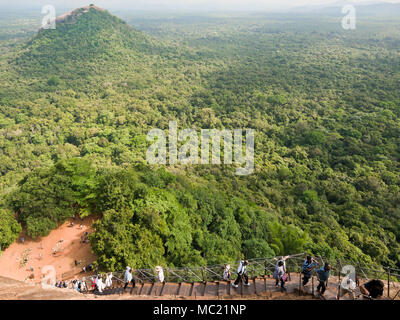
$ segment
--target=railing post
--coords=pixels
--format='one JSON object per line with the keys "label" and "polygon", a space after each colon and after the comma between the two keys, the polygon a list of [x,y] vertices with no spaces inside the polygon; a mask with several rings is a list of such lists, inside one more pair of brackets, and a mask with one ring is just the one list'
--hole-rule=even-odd
{"label": "railing post", "polygon": [[390,267],[388,267],[388,271],[387,273],[388,277],[387,280],[388,288],[388,292],[387,294],[390,299]]}
{"label": "railing post", "polygon": [[312,275],[312,296],[314,296],[314,275]]}
{"label": "railing post", "polygon": [[203,282],[206,282],[205,267],[202,267],[202,276]]}
{"label": "railing post", "polygon": [[339,268],[338,271],[338,283],[337,296],[337,300],[340,300],[341,284],[341,277],[340,279],[341,274],[341,270]]}
{"label": "railing post", "polygon": [[301,270],[299,273],[299,295],[301,295]]}
{"label": "railing post", "polygon": [[264,260],[264,278],[267,274],[267,260]]}

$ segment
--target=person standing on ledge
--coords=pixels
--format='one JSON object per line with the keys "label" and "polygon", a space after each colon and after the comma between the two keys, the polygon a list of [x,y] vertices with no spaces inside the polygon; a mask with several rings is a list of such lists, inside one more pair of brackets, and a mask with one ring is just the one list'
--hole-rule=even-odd
{"label": "person standing on ledge", "polygon": [[248,282],[248,276],[246,272],[246,269],[248,264],[248,260],[243,260],[241,261],[237,272],[238,276],[236,280],[232,285],[233,287],[238,288],[238,286],[239,282],[243,281],[243,277],[245,280],[244,286],[248,286],[250,285]]}

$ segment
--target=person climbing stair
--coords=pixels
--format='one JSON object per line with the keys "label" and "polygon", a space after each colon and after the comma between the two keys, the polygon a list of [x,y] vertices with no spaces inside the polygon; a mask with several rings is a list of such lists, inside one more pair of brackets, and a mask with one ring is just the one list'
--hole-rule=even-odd
{"label": "person climbing stair", "polygon": [[232,285],[233,287],[238,288],[238,284],[243,280],[244,277],[244,284],[245,286],[249,286],[250,285],[248,282],[248,276],[246,272],[246,269],[248,264],[248,260],[243,260],[241,261],[237,272],[238,276],[234,283]]}
{"label": "person climbing stair", "polygon": [[285,282],[287,279],[285,275],[284,263],[281,259],[276,266],[273,274],[273,278],[276,280],[275,285],[277,288],[278,286],[280,281],[281,285],[281,289],[284,291],[286,291],[285,284]]}
{"label": "person climbing stair", "polygon": [[313,269],[318,266],[318,262],[314,260],[311,256],[307,256],[306,260],[304,261],[302,269],[303,277],[303,281],[302,283],[304,287],[308,282],[312,275]]}
{"label": "person climbing stair", "polygon": [[128,266],[125,272],[124,281],[125,283],[124,288],[124,292],[129,284],[130,283],[132,283],[132,287],[131,292],[132,294],[132,291],[136,284],[132,274],[132,269]]}
{"label": "person climbing stair", "polygon": [[330,274],[331,267],[329,263],[326,262],[324,266],[316,271],[319,282],[318,286],[317,287],[317,291],[323,296],[325,292],[327,286],[327,282],[329,278]]}

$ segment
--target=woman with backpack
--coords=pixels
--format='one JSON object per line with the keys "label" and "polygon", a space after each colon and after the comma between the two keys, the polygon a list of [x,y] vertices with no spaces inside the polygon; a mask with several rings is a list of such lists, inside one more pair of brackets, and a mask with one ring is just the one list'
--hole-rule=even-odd
{"label": "woman with backpack", "polygon": [[279,261],[275,268],[273,275],[273,277],[276,281],[275,285],[276,285],[277,288],[279,285],[279,281],[281,284],[281,289],[286,292],[285,283],[287,279],[287,278],[284,267],[284,263],[281,259],[281,261]]}

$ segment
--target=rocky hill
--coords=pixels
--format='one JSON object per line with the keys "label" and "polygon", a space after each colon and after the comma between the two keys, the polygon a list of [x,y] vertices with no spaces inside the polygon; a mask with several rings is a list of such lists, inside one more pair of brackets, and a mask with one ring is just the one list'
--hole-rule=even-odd
{"label": "rocky hill", "polygon": [[81,79],[94,74],[106,74],[120,65],[128,68],[149,55],[160,52],[156,49],[160,46],[145,34],[132,28],[122,20],[112,15],[107,11],[95,6],[86,6],[64,14],[56,18],[56,29],[40,29],[36,36],[28,42],[15,60],[16,68],[20,74],[32,77],[55,76],[71,79]]}

